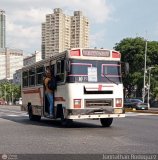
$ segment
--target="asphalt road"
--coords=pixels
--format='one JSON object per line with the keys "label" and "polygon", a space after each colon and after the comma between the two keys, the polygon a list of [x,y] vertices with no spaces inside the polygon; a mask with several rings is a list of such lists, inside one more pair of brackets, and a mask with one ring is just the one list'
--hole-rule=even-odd
{"label": "asphalt road", "polygon": [[41,122],[32,122],[28,120],[28,115],[24,112],[20,112],[19,107],[11,106],[0,106],[0,154],[8,153],[17,154],[148,154],[146,153],[154,154],[158,152],[158,115],[151,114],[135,113],[128,113],[126,118],[114,119],[112,126],[109,128],[103,128],[101,125],[99,120],[80,120],[74,122],[71,128],[63,128],[59,121],[50,120],[42,118]]}

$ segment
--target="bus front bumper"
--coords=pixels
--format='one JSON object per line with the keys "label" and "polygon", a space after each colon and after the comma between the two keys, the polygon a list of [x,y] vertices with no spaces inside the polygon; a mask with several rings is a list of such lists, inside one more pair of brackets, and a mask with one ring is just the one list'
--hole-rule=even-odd
{"label": "bus front bumper", "polygon": [[103,118],[118,118],[125,117],[125,114],[98,114],[92,115],[94,114],[90,115],[69,115],[68,114],[67,119],[97,119],[100,118],[98,119]]}

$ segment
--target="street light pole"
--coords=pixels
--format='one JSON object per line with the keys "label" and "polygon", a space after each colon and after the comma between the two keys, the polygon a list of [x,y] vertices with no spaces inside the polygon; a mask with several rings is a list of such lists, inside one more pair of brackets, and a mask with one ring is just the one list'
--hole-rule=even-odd
{"label": "street light pole", "polygon": [[0,99],[2,95],[2,87],[0,85]]}
{"label": "street light pole", "polygon": [[150,82],[151,84],[150,80],[151,74],[151,69],[156,68],[154,67],[148,67],[147,71],[148,70],[149,70],[148,79],[149,79],[148,82],[149,83],[148,86],[148,97],[147,101],[148,105],[148,108],[150,108],[149,99],[150,101]]}
{"label": "street light pole", "polygon": [[14,93],[12,91],[12,106],[13,104]]}
{"label": "street light pole", "polygon": [[146,72],[147,74],[146,67],[146,63],[147,49],[147,41],[146,39],[145,50],[145,56],[144,69],[144,84],[143,91],[143,95],[142,98],[144,103],[145,99],[145,94],[146,90],[145,92],[146,84]]}
{"label": "street light pole", "polygon": [[11,89],[12,91],[11,83],[10,84],[10,105],[12,102],[12,98]]}
{"label": "street light pole", "polygon": [[4,85],[5,89],[5,93],[4,91],[5,97],[5,104],[6,102],[6,84]]}

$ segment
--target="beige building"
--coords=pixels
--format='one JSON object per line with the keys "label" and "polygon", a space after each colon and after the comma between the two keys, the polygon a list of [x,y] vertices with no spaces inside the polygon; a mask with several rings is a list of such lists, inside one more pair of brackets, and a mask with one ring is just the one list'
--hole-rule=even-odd
{"label": "beige building", "polygon": [[87,48],[89,44],[89,24],[88,20],[84,15],[83,17],[82,12],[78,11],[76,11],[74,12],[74,16],[69,16],[64,14],[62,10],[63,9],[56,8],[58,9],[54,9],[54,12],[55,13],[46,15],[46,22],[42,24],[42,59],[52,56],[52,54],[57,52],[61,52],[67,49],[79,47]]}
{"label": "beige building", "polygon": [[[29,56],[25,56],[23,59],[23,66],[31,65],[41,60],[42,60],[41,57],[41,52],[37,51],[36,50],[34,54],[33,52],[33,54]],[[16,84],[21,84],[21,77],[22,77],[21,73],[21,69],[20,69],[16,70],[16,71],[13,75],[13,83]]]}
{"label": "beige building", "polygon": [[77,47],[84,48],[88,48],[89,46],[89,25],[88,18],[84,16],[83,16],[81,11],[74,11],[74,16],[71,16],[71,43],[70,47],[73,48],[79,48]]}
{"label": "beige building", "polygon": [[6,48],[2,49],[0,49],[0,80],[5,79],[13,79],[13,75],[15,72],[17,70],[21,68],[22,68],[23,64],[23,52],[22,50],[18,50]]}

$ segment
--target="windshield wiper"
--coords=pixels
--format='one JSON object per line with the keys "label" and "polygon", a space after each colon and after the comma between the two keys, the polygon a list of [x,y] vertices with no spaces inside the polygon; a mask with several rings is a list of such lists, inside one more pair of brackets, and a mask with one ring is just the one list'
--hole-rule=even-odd
{"label": "windshield wiper", "polygon": [[109,80],[111,82],[117,85],[119,84],[115,82],[110,79],[104,74],[103,76]]}

